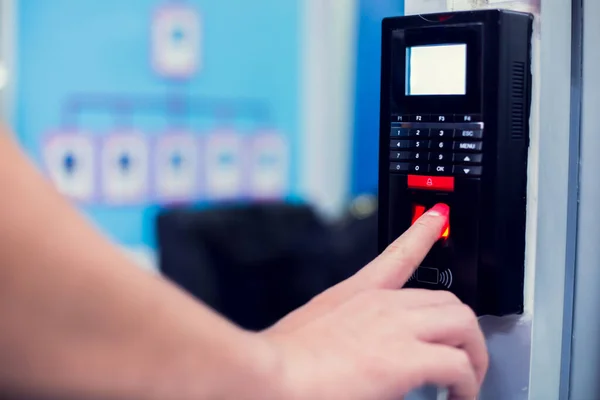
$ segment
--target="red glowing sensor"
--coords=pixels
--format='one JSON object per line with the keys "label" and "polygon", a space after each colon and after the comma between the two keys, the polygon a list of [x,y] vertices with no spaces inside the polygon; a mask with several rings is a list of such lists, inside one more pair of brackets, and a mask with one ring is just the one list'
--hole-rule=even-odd
{"label": "red glowing sensor", "polygon": [[425,206],[421,205],[413,205],[413,216],[411,224],[412,225],[423,215],[426,209]]}

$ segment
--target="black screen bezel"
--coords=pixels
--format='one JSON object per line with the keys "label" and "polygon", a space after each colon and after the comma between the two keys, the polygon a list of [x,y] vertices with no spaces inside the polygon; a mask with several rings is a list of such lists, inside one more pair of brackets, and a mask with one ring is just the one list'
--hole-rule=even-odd
{"label": "black screen bezel", "polygon": [[[396,29],[391,31],[391,62],[390,69],[391,85],[390,90],[391,110],[392,114],[408,115],[413,114],[481,114],[483,109],[482,101],[483,63],[483,24],[478,24],[453,25],[451,29],[439,26],[435,27]],[[407,49],[415,46],[446,45],[451,44],[467,44],[466,95],[425,95],[411,96],[406,94],[407,78]]]}

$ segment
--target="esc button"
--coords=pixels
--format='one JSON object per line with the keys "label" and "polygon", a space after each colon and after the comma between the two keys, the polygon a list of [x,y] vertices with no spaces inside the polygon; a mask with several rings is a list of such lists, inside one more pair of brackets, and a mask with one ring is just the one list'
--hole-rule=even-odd
{"label": "esc button", "polygon": [[462,129],[460,130],[456,130],[454,133],[454,137],[458,139],[464,139],[471,140],[475,139],[475,140],[484,138],[483,137],[483,131],[481,130]]}

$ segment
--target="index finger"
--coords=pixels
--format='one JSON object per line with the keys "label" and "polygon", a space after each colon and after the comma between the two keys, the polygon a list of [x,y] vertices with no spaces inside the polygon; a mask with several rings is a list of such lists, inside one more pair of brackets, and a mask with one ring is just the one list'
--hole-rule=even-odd
{"label": "index finger", "polygon": [[419,266],[434,244],[438,241],[448,225],[450,208],[444,204],[438,204],[422,215],[402,236],[397,239],[380,255],[352,278],[357,280],[363,285],[368,285],[367,289],[396,289],[402,287]]}

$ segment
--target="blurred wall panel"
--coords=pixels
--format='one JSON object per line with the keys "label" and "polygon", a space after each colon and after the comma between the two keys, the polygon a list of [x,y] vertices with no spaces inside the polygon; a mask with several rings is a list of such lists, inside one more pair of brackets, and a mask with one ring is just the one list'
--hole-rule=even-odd
{"label": "blurred wall panel", "polygon": [[355,106],[351,177],[351,194],[356,195],[363,193],[377,193],[378,165],[379,110],[380,93],[381,21],[384,17],[404,15],[404,0],[358,0],[358,34],[356,64],[356,83]]}
{"label": "blurred wall panel", "polygon": [[323,215],[333,217],[341,213],[349,200],[351,176],[352,141],[356,60],[357,18],[358,0],[304,0],[302,10],[303,19],[302,28],[302,76],[303,83],[301,91],[302,102],[301,159],[302,170],[301,179],[301,190],[306,199],[317,206]]}
{"label": "blurred wall panel", "polygon": [[[85,184],[70,192],[84,195],[86,202],[75,201],[87,215],[116,241],[128,247],[154,248],[154,219],[160,205],[154,193],[157,164],[153,165],[153,151],[159,138],[170,133],[194,135],[201,149],[206,137],[223,132],[233,132],[244,141],[256,133],[271,131],[279,132],[291,149],[287,197],[302,198],[300,179],[303,172],[298,161],[300,108],[301,67],[300,0],[223,0],[191,0],[180,2],[161,0],[56,0],[48,1],[22,0],[17,3],[18,83],[16,87],[16,127],[21,144],[43,170],[56,167],[66,182],[75,182],[78,156],[93,155],[93,194]],[[173,28],[172,35],[165,37],[174,53],[171,58],[158,63],[153,62],[153,28],[158,9],[163,9],[161,17],[169,18],[169,7],[179,5],[195,9],[198,15],[199,39],[192,44],[198,51],[198,62],[186,69],[186,59],[174,46],[186,40],[186,32],[166,22],[160,26]],[[112,185],[108,196],[102,184],[104,173],[111,170],[100,165],[107,159],[113,159],[116,167],[144,173],[145,184],[124,180],[122,185]],[[73,151],[62,160],[52,152],[49,165],[46,145],[58,136],[53,145],[73,147]],[[179,67],[178,72],[193,72],[180,78],[161,75],[155,66]],[[151,164],[136,170],[132,166],[132,158],[120,157],[118,150],[126,151]],[[139,136],[148,143],[140,149],[125,133]],[[200,190],[197,199],[187,198],[187,202],[204,204],[206,195]],[[223,165],[231,162],[231,155],[225,154],[217,160]],[[116,202],[106,197],[120,191],[122,201]],[[200,165],[197,178],[200,182],[207,172]],[[108,146],[112,152],[109,157],[103,157]],[[140,190],[133,194],[132,186],[139,186]],[[182,29],[188,23],[184,14]]]}
{"label": "blurred wall panel", "polygon": [[12,124],[14,92],[14,84],[16,79],[15,64],[15,31],[16,27],[15,23],[16,17],[16,13],[15,0],[0,0],[0,119],[3,123]]}

